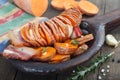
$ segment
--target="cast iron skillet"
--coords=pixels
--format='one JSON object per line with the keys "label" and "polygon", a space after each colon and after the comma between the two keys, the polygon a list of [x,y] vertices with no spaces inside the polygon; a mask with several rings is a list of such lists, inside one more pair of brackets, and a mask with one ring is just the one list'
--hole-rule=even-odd
{"label": "cast iron skillet", "polygon": [[83,20],[82,24],[86,26],[86,24],[88,28],[87,29],[91,32],[92,32],[95,38],[94,41],[92,41],[91,47],[83,54],[79,56],[65,62],[64,62],[57,64],[51,64],[39,62],[29,61],[25,61],[15,60],[9,59],[10,62],[18,69],[24,72],[26,72],[36,74],[44,74],[55,73],[59,73],[61,71],[74,67],[81,64],[82,63],[88,60],[94,55],[96,54],[99,49],[100,49],[104,42],[105,38],[105,33],[110,31],[111,30],[112,30],[118,26],[120,25],[120,9],[113,11],[106,14],[102,16],[92,18],[84,20]]}

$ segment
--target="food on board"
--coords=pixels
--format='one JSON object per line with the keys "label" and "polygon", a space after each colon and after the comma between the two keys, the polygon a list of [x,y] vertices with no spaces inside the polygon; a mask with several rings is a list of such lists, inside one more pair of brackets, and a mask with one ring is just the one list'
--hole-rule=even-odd
{"label": "food on board", "polygon": [[51,59],[49,62],[50,63],[58,63],[66,61],[70,59],[70,55],[64,55],[58,54],[56,55],[52,58]]}

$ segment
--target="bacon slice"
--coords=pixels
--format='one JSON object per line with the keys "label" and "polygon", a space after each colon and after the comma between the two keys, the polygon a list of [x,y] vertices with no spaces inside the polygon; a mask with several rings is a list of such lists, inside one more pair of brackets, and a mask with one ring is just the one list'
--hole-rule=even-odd
{"label": "bacon slice", "polygon": [[40,52],[41,48],[38,48],[34,49],[36,48],[24,47],[17,47],[10,45],[4,50],[2,55],[7,58],[17,59],[22,60],[27,60],[31,59],[32,56]]}

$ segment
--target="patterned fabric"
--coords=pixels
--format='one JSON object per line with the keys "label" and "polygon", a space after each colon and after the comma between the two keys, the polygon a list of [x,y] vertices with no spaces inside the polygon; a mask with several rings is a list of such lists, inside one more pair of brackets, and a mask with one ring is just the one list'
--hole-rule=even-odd
{"label": "patterned fabric", "polygon": [[8,31],[12,30],[19,27],[24,24],[30,21],[32,21],[30,20],[34,18],[35,17],[31,15],[27,13],[26,13],[14,5],[15,4],[9,3],[7,1],[7,3],[1,6],[0,7],[0,38],[1,38],[5,35],[6,35]]}
{"label": "patterned fabric", "polygon": [[0,6],[1,6],[7,2],[9,0],[0,0]]}

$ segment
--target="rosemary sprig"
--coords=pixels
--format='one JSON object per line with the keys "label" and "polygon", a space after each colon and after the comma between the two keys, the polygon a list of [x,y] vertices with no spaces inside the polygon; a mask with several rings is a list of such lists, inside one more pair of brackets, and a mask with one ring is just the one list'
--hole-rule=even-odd
{"label": "rosemary sprig", "polygon": [[111,52],[110,54],[102,56],[97,57],[94,62],[90,67],[86,68],[82,69],[84,68],[78,67],[76,72],[77,73],[73,74],[74,75],[66,80],[77,80],[84,79],[85,75],[90,73],[92,71],[97,69],[100,65],[108,60],[114,53],[115,52]]}

